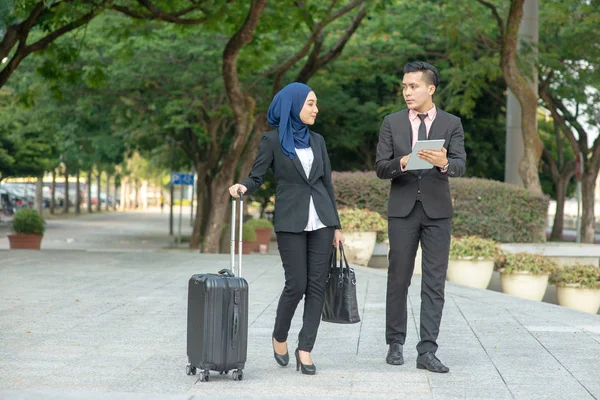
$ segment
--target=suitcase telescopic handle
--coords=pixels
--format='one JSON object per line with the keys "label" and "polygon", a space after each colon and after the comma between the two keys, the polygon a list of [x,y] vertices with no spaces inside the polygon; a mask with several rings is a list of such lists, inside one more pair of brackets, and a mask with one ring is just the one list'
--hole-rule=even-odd
{"label": "suitcase telescopic handle", "polygon": [[241,277],[242,275],[242,236],[243,214],[243,192],[240,190],[238,190],[239,202],[239,207],[240,211],[239,215],[238,258],[238,267],[239,269],[236,275],[235,266],[235,260],[236,224],[236,200],[235,197],[232,201],[231,235],[230,251],[231,263],[231,269],[236,276]]}

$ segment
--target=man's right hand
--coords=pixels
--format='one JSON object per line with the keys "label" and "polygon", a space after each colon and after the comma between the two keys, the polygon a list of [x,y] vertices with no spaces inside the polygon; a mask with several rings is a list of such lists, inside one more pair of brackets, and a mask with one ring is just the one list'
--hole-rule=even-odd
{"label": "man's right hand", "polygon": [[229,188],[229,192],[233,198],[239,198],[238,190],[239,192],[240,190],[243,194],[246,193],[247,189],[244,185],[238,184],[234,184]]}
{"label": "man's right hand", "polygon": [[409,158],[410,158],[410,154],[409,154],[407,155],[406,155],[400,159],[401,169],[404,171],[408,162]]}

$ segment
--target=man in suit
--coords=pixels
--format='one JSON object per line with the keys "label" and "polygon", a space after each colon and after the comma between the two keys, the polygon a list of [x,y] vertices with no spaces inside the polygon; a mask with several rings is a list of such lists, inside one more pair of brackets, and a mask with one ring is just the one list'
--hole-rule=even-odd
{"label": "man in suit", "polygon": [[[463,127],[459,118],[436,107],[432,101],[439,82],[439,74],[436,68],[426,62],[412,62],[405,65],[402,85],[404,98],[408,108],[386,116],[380,130],[376,159],[376,173],[379,178],[392,180],[388,205],[388,229],[390,246],[386,304],[386,342],[389,346],[386,362],[393,365],[404,364],[403,351],[407,328],[407,295],[413,272],[416,253],[420,241],[422,250],[422,273],[420,327],[420,340],[417,346],[418,354],[416,367],[434,372],[449,372],[448,368],[435,356],[444,300],[444,289],[448,262],[451,231],[451,220],[453,213],[448,177],[458,177],[464,174],[466,167]],[[433,165],[432,169],[406,170],[406,166],[416,140],[445,139],[442,150],[421,150],[417,156]]]}

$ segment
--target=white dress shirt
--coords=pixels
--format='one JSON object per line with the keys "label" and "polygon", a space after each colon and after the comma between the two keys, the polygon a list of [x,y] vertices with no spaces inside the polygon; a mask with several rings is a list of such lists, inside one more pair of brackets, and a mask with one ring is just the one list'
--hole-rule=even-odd
{"label": "white dress shirt", "polygon": [[[296,154],[302,165],[305,172],[307,178],[309,177],[312,166],[314,159],[314,154],[311,147],[303,149],[295,149]],[[309,211],[308,222],[304,230],[305,231],[312,231],[320,229],[326,227],[320,220],[315,208],[312,195],[309,203]]]}

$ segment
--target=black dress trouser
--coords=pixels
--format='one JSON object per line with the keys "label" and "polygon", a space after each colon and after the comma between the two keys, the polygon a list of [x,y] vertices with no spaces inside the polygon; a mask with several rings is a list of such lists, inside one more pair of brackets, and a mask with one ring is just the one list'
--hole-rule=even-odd
{"label": "black dress trouser", "polygon": [[287,341],[288,332],[296,309],[303,295],[305,299],[302,328],[299,333],[299,350],[310,352],[314,345],[321,318],[330,258],[333,247],[334,228],[326,227],[315,231],[306,231],[299,233],[277,232],[277,242],[285,273],[285,285],[278,304],[273,337],[279,342]]}
{"label": "black dress trouser", "polygon": [[408,216],[403,218],[388,218],[388,230],[390,245],[386,303],[386,344],[398,342],[404,345],[407,331],[407,296],[414,268],[414,263],[419,241],[421,242],[422,258],[421,305],[420,316],[420,340],[417,346],[418,353],[437,352],[437,342],[444,304],[445,284],[448,263],[452,218],[434,219],[429,218],[425,212],[420,201],[417,201],[414,207]]}

